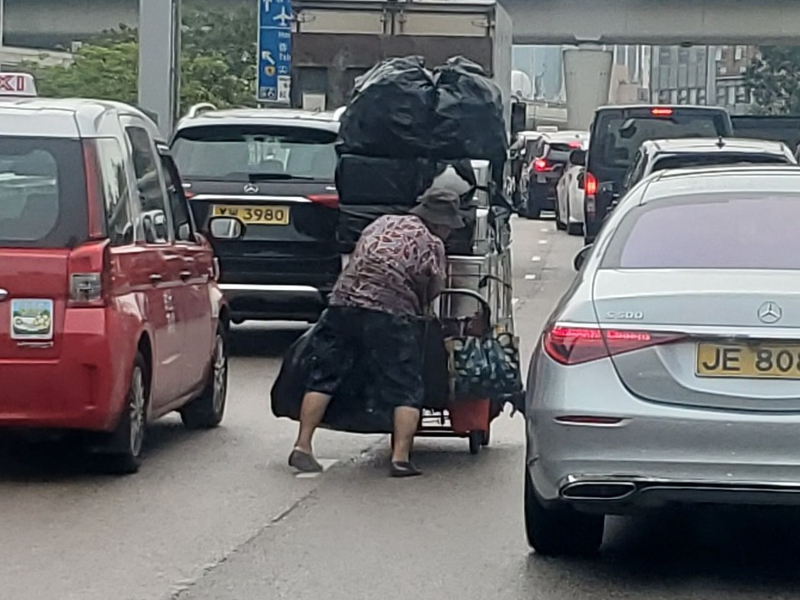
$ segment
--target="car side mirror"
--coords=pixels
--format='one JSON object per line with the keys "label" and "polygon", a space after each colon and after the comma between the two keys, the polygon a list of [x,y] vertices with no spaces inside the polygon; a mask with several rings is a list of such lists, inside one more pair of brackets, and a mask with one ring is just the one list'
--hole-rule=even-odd
{"label": "car side mirror", "polygon": [[569,158],[570,163],[577,166],[586,166],[586,151],[582,149],[576,149],[571,152]]}
{"label": "car side mirror", "polygon": [[178,235],[179,239],[178,241],[184,242],[188,242],[192,241],[192,234],[191,227],[188,223],[184,223],[179,226],[178,231]]}
{"label": "car side mirror", "polygon": [[573,262],[573,266],[576,271],[580,271],[586,260],[587,259],[592,248],[592,245],[587,245],[578,252],[574,258]]}
{"label": "car side mirror", "polygon": [[210,237],[217,240],[237,240],[243,237],[246,229],[243,223],[238,219],[227,217],[214,217],[208,221],[208,229]]}

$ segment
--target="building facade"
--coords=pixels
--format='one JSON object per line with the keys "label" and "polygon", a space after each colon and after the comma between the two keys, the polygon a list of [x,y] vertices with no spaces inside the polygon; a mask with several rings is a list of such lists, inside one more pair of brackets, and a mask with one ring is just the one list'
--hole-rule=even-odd
{"label": "building facade", "polygon": [[756,54],[757,48],[750,46],[732,45],[726,46],[674,47],[662,46],[654,47],[652,54],[651,97],[653,102],[668,104],[694,104],[722,106],[735,113],[749,113],[752,103],[745,81],[747,69]]}

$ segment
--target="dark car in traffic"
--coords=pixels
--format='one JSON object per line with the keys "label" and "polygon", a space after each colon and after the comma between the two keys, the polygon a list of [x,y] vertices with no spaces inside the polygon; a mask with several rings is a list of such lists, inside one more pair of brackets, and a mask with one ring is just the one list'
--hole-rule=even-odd
{"label": "dark car in traffic", "polygon": [[560,131],[543,135],[537,142],[522,172],[520,186],[522,193],[521,202],[519,210],[521,216],[532,219],[538,219],[545,210],[554,210],[556,206],[557,185],[568,165],[571,152],[582,147],[587,138],[587,133],[579,131]]}
{"label": "dark car in traffic", "polygon": [[585,197],[584,234],[586,243],[592,243],[600,229],[610,208],[620,193],[624,177],[642,144],[647,140],[683,138],[708,138],[733,137],[733,128],[730,115],[724,108],[686,105],[674,106],[658,105],[600,107],[595,113],[590,132],[590,141],[588,151],[577,150],[573,153],[572,163],[586,165],[584,184]]}
{"label": "dark car in traffic", "polygon": [[342,266],[336,240],[338,198],[335,185],[336,154],[334,145],[338,134],[339,122],[333,114],[281,109],[234,109],[230,110],[193,110],[178,125],[172,141],[172,149],[183,178],[196,221],[203,228],[212,217],[234,217],[245,226],[243,236],[231,234],[229,240],[216,231],[212,240],[220,264],[221,287],[229,302],[233,323],[248,320],[286,320],[315,321],[324,308]]}

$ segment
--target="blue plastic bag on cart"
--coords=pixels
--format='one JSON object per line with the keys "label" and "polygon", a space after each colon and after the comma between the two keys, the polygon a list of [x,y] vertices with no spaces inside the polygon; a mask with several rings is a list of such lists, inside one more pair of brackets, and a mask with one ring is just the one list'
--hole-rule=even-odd
{"label": "blue plastic bag on cart", "polygon": [[512,334],[505,333],[496,335],[458,337],[452,340],[452,365],[454,373],[454,399],[477,399],[488,398],[494,400],[509,400],[516,405],[515,398],[522,392],[519,351],[516,340]]}

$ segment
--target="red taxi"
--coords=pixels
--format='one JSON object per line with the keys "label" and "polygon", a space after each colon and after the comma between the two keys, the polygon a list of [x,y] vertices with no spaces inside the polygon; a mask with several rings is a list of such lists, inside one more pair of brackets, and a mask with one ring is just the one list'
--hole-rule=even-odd
{"label": "red taxi", "polygon": [[124,104],[79,99],[59,100],[37,98],[33,78],[24,74],[0,74],[0,229],[0,429],[83,431],[90,449],[103,453],[103,462],[116,472],[129,473],[138,470],[147,424],[171,411],[179,411],[187,428],[207,428],[217,426],[223,418],[227,389],[227,309],[217,284],[215,262],[210,244],[197,231],[169,150],[153,121],[140,111]]}

